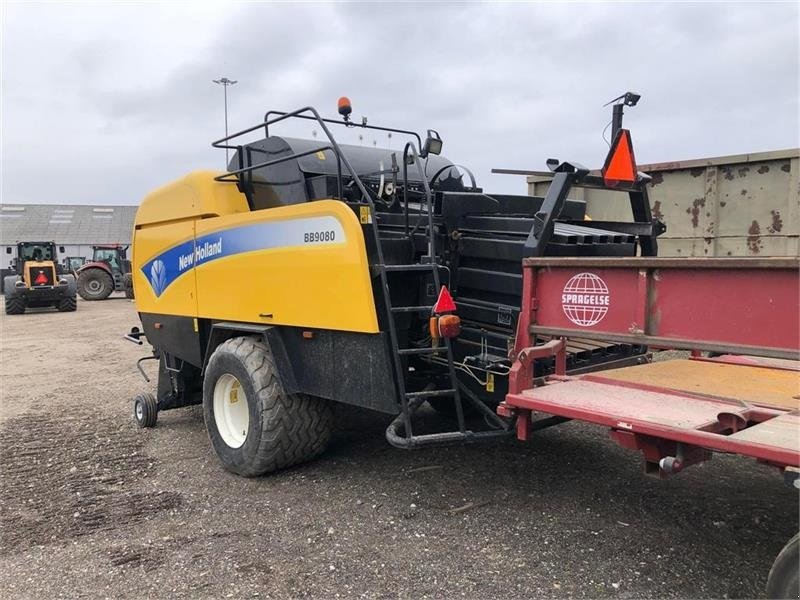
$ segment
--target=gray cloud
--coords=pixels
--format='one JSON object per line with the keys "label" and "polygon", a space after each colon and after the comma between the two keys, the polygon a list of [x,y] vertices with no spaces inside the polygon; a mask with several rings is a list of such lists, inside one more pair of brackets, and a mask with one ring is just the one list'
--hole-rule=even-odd
{"label": "gray cloud", "polygon": [[[371,122],[418,130],[435,127],[444,137],[446,156],[473,169],[485,189],[523,193],[523,179],[489,175],[492,166],[540,169],[549,155],[597,166],[605,155],[601,132],[611,112],[601,104],[629,88],[643,93],[641,104],[625,113],[641,163],[798,146],[798,8],[796,4],[400,4],[345,4],[213,4],[190,8],[185,5],[5,5],[2,26],[2,198],[4,202],[134,203],[153,188],[196,168],[221,167],[224,157],[209,144],[223,133],[222,90],[210,81],[224,74],[240,82],[230,90],[229,119],[232,131],[256,123],[267,108],[290,109],[310,104],[331,115],[340,94],[352,97],[356,116],[368,115]],[[313,125],[305,123],[280,129],[288,134],[309,136]],[[358,143],[353,131],[341,131],[342,140]]]}

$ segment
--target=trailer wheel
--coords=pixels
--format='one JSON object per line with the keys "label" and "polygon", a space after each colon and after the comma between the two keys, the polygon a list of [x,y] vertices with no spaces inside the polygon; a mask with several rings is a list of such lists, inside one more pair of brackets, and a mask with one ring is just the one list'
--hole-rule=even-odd
{"label": "trailer wheel", "polygon": [[776,558],[769,573],[766,591],[767,597],[773,599],[800,598],[800,532],[786,544]]}
{"label": "trailer wheel", "polygon": [[330,402],[300,394],[287,394],[280,384],[269,348],[263,341],[248,337],[238,337],[226,341],[217,347],[209,359],[203,384],[203,409],[207,431],[214,450],[225,468],[234,473],[249,477],[257,476],[312,459],[324,450],[330,438],[332,427],[332,407]]}
{"label": "trailer wheel", "polygon": [[77,284],[77,291],[84,300],[90,301],[106,299],[114,290],[114,282],[112,277],[106,272],[99,268],[89,268],[79,273]]}
{"label": "trailer wheel", "polygon": [[56,306],[57,310],[61,312],[72,312],[77,310],[77,299],[74,297],[65,297],[60,299]]}
{"label": "trailer wheel", "polygon": [[24,299],[20,297],[8,297],[8,295],[5,299],[5,313],[8,315],[13,315],[24,314],[26,307]]}
{"label": "trailer wheel", "polygon": [[151,393],[141,393],[134,398],[134,418],[138,426],[142,428],[151,428],[155,426],[157,421],[158,409],[156,398]]}

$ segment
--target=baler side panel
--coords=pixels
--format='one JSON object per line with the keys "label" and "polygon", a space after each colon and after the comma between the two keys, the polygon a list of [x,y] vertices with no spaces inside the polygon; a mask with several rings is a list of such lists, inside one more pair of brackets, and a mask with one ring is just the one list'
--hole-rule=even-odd
{"label": "baler side panel", "polygon": [[178,271],[180,256],[169,250],[181,247],[192,253],[194,246],[195,220],[187,220],[138,227],[135,232],[132,270],[137,311],[141,313],[195,317],[197,313],[197,294],[195,270],[190,268],[167,284],[167,278]]}
{"label": "baler side panel", "polygon": [[361,225],[352,210],[334,199],[205,219],[197,221],[196,246],[201,257],[195,266],[198,294],[198,317],[211,319],[370,333],[379,332],[365,244]]}

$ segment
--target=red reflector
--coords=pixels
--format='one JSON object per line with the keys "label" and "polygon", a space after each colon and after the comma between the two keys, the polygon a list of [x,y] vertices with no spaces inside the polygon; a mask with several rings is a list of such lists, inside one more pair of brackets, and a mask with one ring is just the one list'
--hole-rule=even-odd
{"label": "red reflector", "polygon": [[34,281],[35,286],[36,285],[44,285],[48,283],[48,281],[47,276],[43,273],[45,272],[40,270],[37,276]]}
{"label": "red reflector", "polygon": [[618,133],[607,156],[605,164],[602,170],[602,176],[607,186],[614,186],[621,182],[632,183],[636,181],[637,171],[630,134],[629,130],[621,129]]}
{"label": "red reflector", "polygon": [[440,336],[446,338],[452,338],[457,337],[461,331],[460,323],[461,324],[459,316],[454,315],[444,315],[438,318],[438,327]]}
{"label": "red reflector", "polygon": [[456,305],[446,286],[442,286],[439,296],[433,308],[433,312],[436,313],[452,312],[456,310]]}

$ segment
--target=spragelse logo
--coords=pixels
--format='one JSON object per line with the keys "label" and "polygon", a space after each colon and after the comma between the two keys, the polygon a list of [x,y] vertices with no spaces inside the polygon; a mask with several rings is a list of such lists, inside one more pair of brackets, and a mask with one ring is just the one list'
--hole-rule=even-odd
{"label": "spragelse logo", "polygon": [[610,303],[610,296],[608,286],[600,277],[592,273],[582,272],[571,277],[565,285],[562,294],[562,306],[564,313],[571,322],[582,327],[589,327],[597,324],[604,318],[608,311]]}

